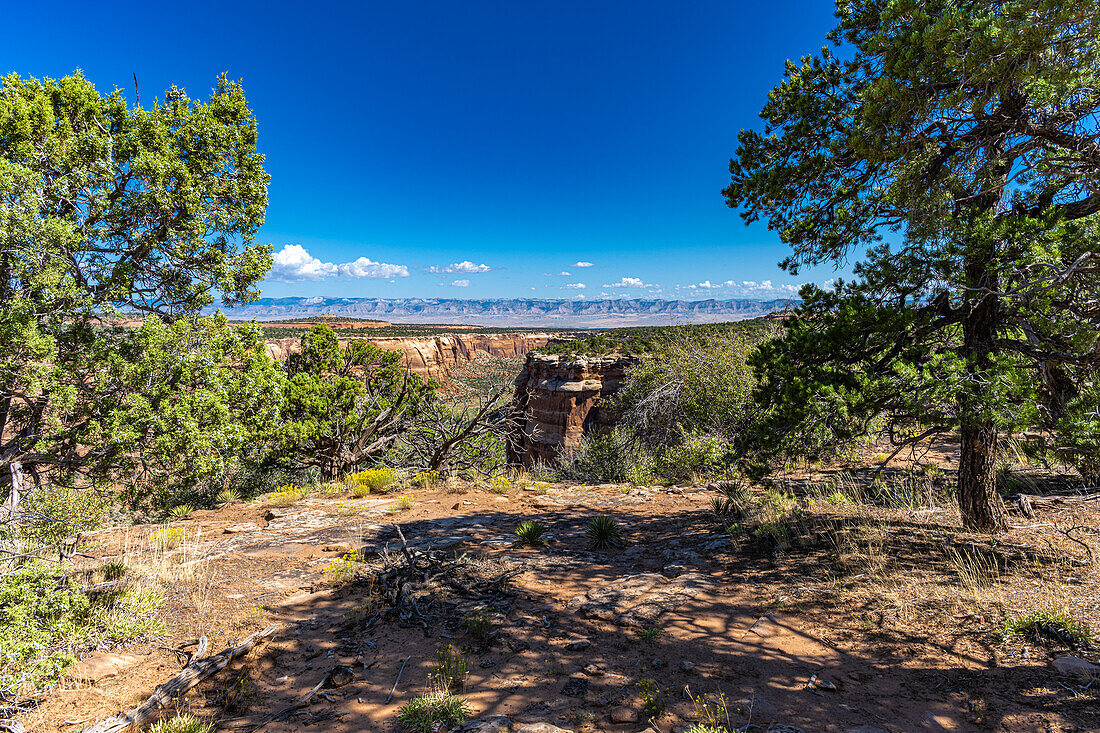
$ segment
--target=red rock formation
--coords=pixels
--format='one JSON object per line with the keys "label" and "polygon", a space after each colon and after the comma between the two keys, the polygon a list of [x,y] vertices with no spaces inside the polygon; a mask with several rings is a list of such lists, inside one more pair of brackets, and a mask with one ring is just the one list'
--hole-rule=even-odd
{"label": "red rock formation", "polygon": [[[453,368],[473,359],[476,353],[481,352],[500,357],[522,357],[530,352],[547,344],[553,334],[459,334],[461,335],[417,338],[366,338],[365,340],[381,348],[401,353],[412,371],[425,378],[434,378],[438,381],[444,381]],[[300,338],[270,339],[266,343],[268,352],[274,359],[282,361],[300,350]],[[346,345],[350,339],[340,338],[341,346]]]}
{"label": "red rock formation", "polygon": [[586,357],[576,358],[531,353],[516,381],[516,392],[513,404],[517,417],[517,426],[508,445],[508,459],[510,463],[529,467],[537,463],[551,463],[563,449],[576,445],[587,432],[608,430],[611,426],[610,417],[601,407],[601,401],[621,388],[625,380],[625,370],[638,361],[633,356]]}

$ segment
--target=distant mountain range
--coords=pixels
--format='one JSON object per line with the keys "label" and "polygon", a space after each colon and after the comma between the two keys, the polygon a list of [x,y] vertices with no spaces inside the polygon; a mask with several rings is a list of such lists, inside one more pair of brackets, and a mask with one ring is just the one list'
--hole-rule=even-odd
{"label": "distant mountain range", "polygon": [[341,317],[383,320],[393,323],[424,323],[530,327],[601,327],[732,321],[756,317],[788,309],[799,301],[788,299],[763,301],[746,299],[693,301],[628,299],[598,300],[502,299],[421,299],[337,298],[316,296],[307,298],[265,298],[241,307],[223,309],[231,319],[275,320],[316,317],[327,313]]}

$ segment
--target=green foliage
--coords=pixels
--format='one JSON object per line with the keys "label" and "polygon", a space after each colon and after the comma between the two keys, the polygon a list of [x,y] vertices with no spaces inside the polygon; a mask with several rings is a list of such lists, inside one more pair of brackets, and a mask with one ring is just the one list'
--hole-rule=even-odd
{"label": "green foliage", "polygon": [[536,520],[526,520],[519,523],[516,528],[515,532],[517,539],[515,545],[522,546],[538,547],[544,545],[545,526]]}
{"label": "green foliage", "polygon": [[34,548],[54,544],[78,533],[95,529],[102,525],[108,518],[111,496],[94,488],[79,489],[59,484],[47,484],[29,490],[23,498],[21,519],[16,534],[11,534],[11,525],[0,528],[0,537],[19,541],[25,547]]}
{"label": "green foliage", "polygon": [[239,492],[233,489],[224,489],[218,493],[215,500],[217,504],[222,505],[234,503],[240,501],[241,497]]}
{"label": "green foliage", "polygon": [[651,627],[649,628],[639,629],[637,632],[638,638],[643,642],[650,644],[654,643],[661,635],[663,633],[661,629],[656,627]]}
{"label": "green foliage", "polygon": [[512,483],[507,477],[501,476],[493,476],[486,485],[487,490],[495,494],[506,495],[510,492],[513,487]]}
{"label": "green foliage", "polygon": [[316,325],[301,338],[301,350],[288,360],[281,417],[274,439],[274,456],[290,465],[318,467],[328,480],[347,473],[368,461],[376,459],[392,446],[412,418],[427,407],[434,393],[434,383],[426,384],[416,375],[404,370],[399,353],[381,349],[363,340],[351,340],[342,347],[335,332],[326,325]]}
{"label": "green foliage", "polygon": [[681,480],[726,475],[732,471],[736,458],[736,452],[732,445],[718,436],[700,431],[681,432],[678,441],[670,445],[659,454],[654,464],[654,472],[668,480]]}
{"label": "green foliage", "polygon": [[75,659],[74,653],[102,644],[122,643],[160,634],[164,623],[156,616],[164,597],[159,592],[146,588],[131,588],[99,596],[93,601],[76,587],[66,582],[53,570],[39,564],[27,564],[0,578],[0,689],[17,690],[24,683],[33,689],[53,685]]}
{"label": "green foliage", "polygon": [[195,511],[195,507],[189,504],[183,504],[173,507],[168,513],[168,517],[173,520],[179,520],[186,519],[191,513]]}
{"label": "green foliage", "polygon": [[213,724],[206,723],[189,714],[177,714],[171,718],[157,722],[147,729],[147,733],[211,733],[214,729]]}
{"label": "green foliage", "polygon": [[766,415],[754,437],[767,455],[822,455],[838,444],[881,430],[901,446],[940,432],[958,431],[962,440],[958,496],[964,524],[972,530],[1004,530],[1006,517],[994,490],[992,461],[998,436],[1039,424],[1060,425],[1085,468],[1094,441],[1073,430],[1097,403],[1086,385],[1093,384],[1100,312],[1082,306],[1100,291],[1096,268],[1085,268],[1100,230],[1100,200],[1091,187],[1100,177],[1100,158],[1083,153],[1099,144],[1100,18],[1071,4],[1020,0],[992,4],[975,1],[935,0],[917,5],[884,0],[838,2],[838,25],[828,36],[833,45],[786,67],[785,79],[771,92],[762,113],[763,131],[742,130],[725,198],[750,223],[763,216],[793,250],[783,265],[794,274],[803,266],[846,263],[853,252],[867,256],[853,267],[855,282],[802,289],[803,302],[781,338],[764,345],[752,362],[760,385],[756,397]]}
{"label": "green foliage", "polygon": [[664,714],[667,704],[666,695],[657,682],[651,679],[644,679],[639,682],[640,696],[642,704],[640,712],[643,718],[650,720],[658,719]]}
{"label": "green foliage", "polygon": [[149,539],[155,549],[162,552],[175,549],[182,545],[186,538],[186,530],[180,527],[166,527],[155,531],[151,533]]}
{"label": "green foliage", "polygon": [[[597,330],[568,338],[556,339],[541,349],[540,353],[559,354],[569,356],[601,356],[614,353],[620,353],[640,356],[660,354],[666,351],[670,327],[641,326],[615,329]],[[732,334],[738,334],[750,339],[756,338],[756,331],[772,331],[773,325],[766,319],[750,319],[727,323],[679,325],[672,328],[684,338],[701,343],[711,339],[723,339]]]}
{"label": "green foliage", "polygon": [[[228,306],[256,298],[255,287],[271,263],[271,248],[251,244],[263,222],[268,178],[256,146],[256,124],[240,86],[222,76],[206,102],[195,101],[173,86],[153,108],[129,108],[120,90],[103,96],[79,73],[57,80],[5,76],[0,84],[0,287],[0,413],[0,454],[40,473],[89,469],[135,477],[144,490],[160,486],[164,478],[186,484],[213,474],[244,445],[241,435],[252,421],[265,419],[267,412],[249,413],[248,397],[265,402],[271,385],[255,384],[257,373],[273,374],[264,352],[250,347],[261,339],[258,329],[236,337],[237,330],[207,319],[197,327],[190,319],[218,293]],[[178,321],[170,327],[156,318],[135,332],[104,325],[121,310]]]}
{"label": "green foliage", "polygon": [[493,627],[492,618],[486,609],[477,609],[466,614],[464,622],[467,633],[473,638],[478,641],[484,642],[490,637]]}
{"label": "green foliage", "polygon": [[628,480],[632,477],[641,478],[640,473],[647,473],[652,460],[642,441],[624,428],[616,427],[611,433],[592,433],[585,435],[577,445],[569,447],[559,455],[556,470],[559,478],[590,483],[599,483]]}
{"label": "green foliage", "polygon": [[622,547],[624,543],[620,528],[614,520],[608,517],[598,516],[591,519],[586,525],[585,532],[591,548],[597,550],[603,550],[618,547]]}
{"label": "green foliage", "polygon": [[435,684],[452,693],[461,692],[465,686],[466,679],[468,672],[468,661],[464,653],[450,643],[436,650],[434,665],[430,675]]}
{"label": "green foliage", "polygon": [[445,692],[433,692],[412,699],[401,707],[398,713],[398,721],[405,729],[418,733],[436,733],[441,727],[445,729],[460,724],[471,716],[468,702],[463,698],[457,697]]}
{"label": "green foliage", "polygon": [[1010,617],[1004,621],[1003,634],[1006,639],[1019,639],[1042,643],[1053,642],[1074,649],[1088,649],[1094,645],[1096,637],[1088,625],[1073,618],[1063,612],[1037,611],[1020,616]]}
{"label": "green foliage", "polygon": [[284,485],[277,488],[267,499],[267,503],[275,507],[286,507],[291,506],[307,496],[310,492],[308,487],[292,485]]}
{"label": "green foliage", "polygon": [[441,475],[439,471],[435,470],[421,471],[415,474],[412,479],[412,484],[417,487],[422,488],[431,488],[438,484],[441,480]]}
{"label": "green foliage", "polygon": [[414,504],[413,497],[407,494],[403,494],[396,497],[394,501],[388,506],[388,511],[391,513],[396,513],[408,510],[412,508]]}

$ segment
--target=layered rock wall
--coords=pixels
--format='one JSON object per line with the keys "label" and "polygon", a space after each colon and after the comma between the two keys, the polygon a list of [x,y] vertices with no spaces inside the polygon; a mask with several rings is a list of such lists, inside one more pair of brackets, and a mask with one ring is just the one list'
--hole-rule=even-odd
{"label": "layered rock wall", "polygon": [[516,391],[513,404],[517,423],[507,447],[509,463],[528,467],[540,463],[552,463],[562,450],[576,445],[586,433],[610,430],[611,417],[601,403],[620,389],[625,381],[626,369],[638,362],[634,356],[617,356],[577,358],[530,353],[516,383]]}
{"label": "layered rock wall", "polygon": [[[405,362],[414,372],[422,377],[444,382],[451,370],[474,359],[475,355],[480,352],[499,357],[522,357],[548,343],[553,334],[494,334],[490,335],[462,334],[462,335],[415,338],[369,338],[363,339],[381,348],[402,353]],[[284,360],[300,350],[300,338],[268,339],[267,344],[268,353],[276,360]],[[341,346],[345,346],[350,339],[341,338]]]}

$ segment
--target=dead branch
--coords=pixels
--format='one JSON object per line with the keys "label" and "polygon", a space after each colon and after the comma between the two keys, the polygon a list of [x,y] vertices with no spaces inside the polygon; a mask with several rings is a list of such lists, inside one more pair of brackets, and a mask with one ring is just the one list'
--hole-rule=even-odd
{"label": "dead branch", "polygon": [[206,647],[206,637],[202,638],[191,663],[169,681],[157,687],[153,694],[141,705],[128,712],[113,716],[83,729],[82,733],[113,733],[139,727],[154,717],[162,706],[186,693],[201,682],[227,666],[231,662],[249,652],[256,644],[270,636],[278,629],[278,625],[271,625],[263,630],[252,634],[235,646],[228,647],[215,655],[204,659],[199,657]]}

